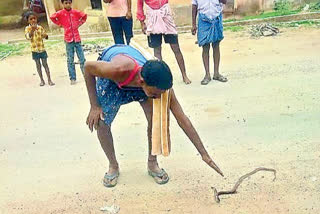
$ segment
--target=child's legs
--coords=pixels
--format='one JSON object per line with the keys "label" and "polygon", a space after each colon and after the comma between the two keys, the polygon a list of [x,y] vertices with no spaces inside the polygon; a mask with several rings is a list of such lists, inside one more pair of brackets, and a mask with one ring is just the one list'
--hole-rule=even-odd
{"label": "child's legs", "polygon": [[37,72],[42,83],[43,82],[44,82],[42,74],[41,64],[40,59],[34,59],[34,60],[36,64]]}
{"label": "child's legs", "polygon": [[170,46],[172,50],[173,51],[178,64],[181,72],[183,76],[186,76],[186,72],[185,67],[184,59],[179,46],[179,43],[175,43],[177,44],[170,44]]}
{"label": "child's legs", "polygon": [[179,66],[183,79],[183,80],[186,84],[190,84],[191,82],[188,78],[186,72],[184,59],[181,51],[180,48],[178,41],[178,35],[170,34],[166,35],[164,35],[164,39],[166,43],[169,43],[171,48],[175,55],[175,57]]}
{"label": "child's legs", "polygon": [[218,77],[220,75],[219,72],[220,56],[220,42],[216,42],[218,43],[213,43],[212,45],[213,49],[213,53],[214,69],[214,77]]}
{"label": "child's legs", "polygon": [[154,50],[154,56],[160,60],[162,60],[162,48],[160,45],[159,47],[155,47]]}
{"label": "child's legs", "polygon": [[148,41],[148,45],[149,47],[154,49],[154,56],[160,60],[162,60],[161,46],[162,44],[162,34],[151,34],[147,37]]}
{"label": "child's legs", "polygon": [[205,78],[211,79],[210,75],[209,64],[209,56],[210,44],[204,44],[206,45],[202,46],[202,57],[205,70]]}
{"label": "child's legs", "polygon": [[83,74],[84,74],[84,68],[85,58],[83,50],[80,42],[76,42],[78,43],[75,43],[75,48],[78,58],[80,62],[80,67]]}
{"label": "child's legs", "polygon": [[112,32],[115,44],[125,44],[124,41],[123,35],[123,31],[122,27],[121,20],[122,17],[108,17],[109,22],[111,27]]}
{"label": "child's legs", "polygon": [[69,75],[70,80],[76,80],[75,66],[74,61],[74,57],[75,47],[74,42],[70,42],[72,43],[66,43],[67,62],[68,69]]}
{"label": "child's legs", "polygon": [[45,69],[46,74],[48,79],[48,82],[51,82],[50,72],[47,61],[47,58],[41,58],[42,65]]}
{"label": "child's legs", "polygon": [[133,36],[133,29],[132,31],[133,26],[133,22],[132,18],[130,19],[129,20],[124,17],[122,19],[122,26],[125,36],[127,45],[131,44],[130,43],[130,41]]}

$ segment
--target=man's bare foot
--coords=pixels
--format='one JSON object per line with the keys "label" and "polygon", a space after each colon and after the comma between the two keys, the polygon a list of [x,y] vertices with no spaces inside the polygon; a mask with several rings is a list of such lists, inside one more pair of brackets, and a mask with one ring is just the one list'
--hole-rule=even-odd
{"label": "man's bare foot", "polygon": [[41,87],[45,85],[45,82],[43,81],[41,81],[40,85]]}
{"label": "man's bare foot", "polygon": [[209,76],[205,76],[203,80],[201,81],[201,85],[206,85],[211,81],[211,77]]}
{"label": "man's bare foot", "polygon": [[75,85],[76,84],[76,80],[71,80],[70,83],[71,85]]}
{"label": "man's bare foot", "polygon": [[186,85],[191,84],[191,80],[186,76],[184,78],[183,76],[183,80]]}
{"label": "man's bare foot", "polygon": [[49,82],[48,80],[48,84],[51,86],[54,86],[56,84],[50,80]]}
{"label": "man's bare foot", "polygon": [[169,181],[169,177],[167,173],[166,173],[164,169],[160,169],[158,165],[157,160],[148,160],[148,174],[154,179],[157,184],[165,184]]}

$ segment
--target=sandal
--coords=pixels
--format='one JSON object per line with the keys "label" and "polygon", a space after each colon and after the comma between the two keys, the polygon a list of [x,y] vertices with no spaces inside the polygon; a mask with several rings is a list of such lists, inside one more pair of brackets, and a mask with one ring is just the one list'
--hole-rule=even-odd
{"label": "sandal", "polygon": [[114,187],[117,185],[118,178],[120,173],[118,172],[115,173],[110,175],[106,173],[105,174],[103,181],[103,184],[104,186],[109,188]]}
{"label": "sandal", "polygon": [[160,171],[159,173],[153,172],[149,169],[148,168],[148,173],[152,178],[153,176],[153,178],[157,184],[161,184],[159,185],[165,184],[169,181],[169,177],[167,173],[166,173],[164,169],[161,169],[161,173]]}
{"label": "sandal", "polygon": [[205,78],[201,81],[201,85],[207,85],[211,80],[211,78],[207,79],[209,78]]}
{"label": "sandal", "polygon": [[222,82],[226,82],[229,80],[227,78],[221,75],[217,76],[219,77],[214,77],[211,79]]}

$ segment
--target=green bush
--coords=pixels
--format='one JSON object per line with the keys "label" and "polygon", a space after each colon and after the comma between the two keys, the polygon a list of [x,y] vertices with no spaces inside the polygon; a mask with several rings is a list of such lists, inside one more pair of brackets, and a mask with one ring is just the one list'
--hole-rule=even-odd
{"label": "green bush", "polygon": [[274,9],[275,11],[279,11],[284,12],[291,10],[292,6],[290,2],[287,0],[275,0]]}
{"label": "green bush", "polygon": [[320,9],[320,1],[319,1],[315,3],[311,3],[310,6],[310,10],[319,11]]}

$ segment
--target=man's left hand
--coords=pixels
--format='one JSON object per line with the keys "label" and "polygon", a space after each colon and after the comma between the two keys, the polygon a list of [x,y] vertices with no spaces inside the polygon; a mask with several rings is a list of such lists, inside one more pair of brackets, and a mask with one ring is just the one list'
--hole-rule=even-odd
{"label": "man's left hand", "polygon": [[101,107],[95,106],[93,107],[91,107],[86,123],[91,131],[92,132],[94,127],[94,129],[96,129],[98,128],[99,120],[104,120],[102,108],[101,110]]}
{"label": "man's left hand", "polygon": [[205,162],[218,173],[223,177],[224,176],[222,171],[220,169],[214,162],[208,154],[202,156],[202,160]]}
{"label": "man's left hand", "polygon": [[191,31],[193,36],[194,35],[195,35],[197,31],[197,26],[195,25],[193,25]]}
{"label": "man's left hand", "polygon": [[128,20],[132,19],[132,12],[130,11],[129,10],[126,14],[126,19]]}

